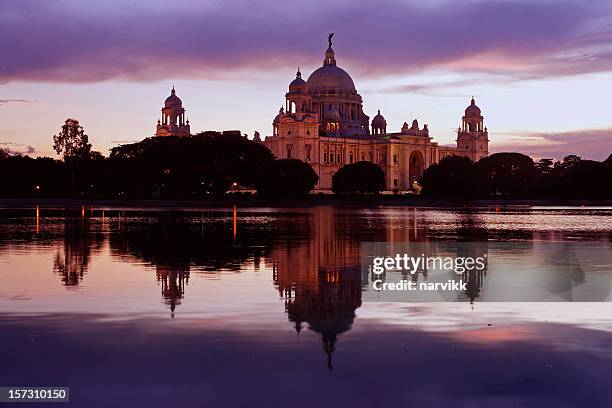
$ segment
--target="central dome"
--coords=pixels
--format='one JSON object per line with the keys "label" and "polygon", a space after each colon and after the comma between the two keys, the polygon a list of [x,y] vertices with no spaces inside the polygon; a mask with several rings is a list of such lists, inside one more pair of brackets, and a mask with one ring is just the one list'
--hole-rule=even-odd
{"label": "central dome", "polygon": [[307,81],[308,88],[315,93],[329,93],[330,89],[336,92],[356,93],[355,85],[352,79],[348,73],[342,69],[334,65],[325,65],[314,71],[309,77]]}

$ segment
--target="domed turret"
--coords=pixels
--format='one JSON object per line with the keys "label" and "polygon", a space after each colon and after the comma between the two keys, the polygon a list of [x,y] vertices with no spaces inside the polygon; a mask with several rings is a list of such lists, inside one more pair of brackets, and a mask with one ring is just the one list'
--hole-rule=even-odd
{"label": "domed turret", "polygon": [[302,79],[302,75],[298,66],[298,70],[296,74],[296,78],[290,83],[289,88],[289,93],[305,93],[308,91],[307,82]]}
{"label": "domed turret", "polygon": [[475,100],[473,96],[470,104],[465,110],[465,114],[462,120],[462,130],[470,132],[478,132],[483,131],[483,117],[480,108],[475,104]]}
{"label": "domed turret", "polygon": [[371,122],[373,126],[374,125],[385,125],[387,124],[385,118],[381,114],[379,109],[377,115],[375,115]]}
{"label": "domed turret", "polygon": [[480,117],[481,115],[481,111],[479,107],[475,104],[475,100],[472,96],[471,103],[466,109],[465,112],[465,116],[468,117]]}
{"label": "domed turret", "polygon": [[177,96],[173,85],[171,92],[171,94],[167,99],[166,97],[165,104],[164,104],[166,108],[178,109],[182,108],[182,103],[181,99]]}
{"label": "domed turret", "polygon": [[385,118],[381,114],[379,109],[378,112],[371,121],[372,131],[373,134],[384,134],[386,133],[386,129],[387,123]]}
{"label": "domed turret", "polygon": [[302,80],[302,75],[298,66],[298,68],[295,79],[289,84],[289,91],[286,95],[286,110],[287,114],[306,114],[311,113],[312,101],[306,81]]}
{"label": "domed turret", "polygon": [[484,119],[480,108],[476,105],[474,97],[472,97],[470,104],[465,110],[465,114],[462,119],[462,124],[458,131],[457,138],[457,150],[459,155],[469,158],[475,162],[488,155],[488,132],[484,124]]}
{"label": "domed turret", "polygon": [[161,119],[157,121],[156,136],[191,136],[189,122],[185,116],[185,110],[182,106],[182,100],[177,96],[173,85],[171,92],[171,95],[165,99],[164,105],[161,110],[162,114]]}

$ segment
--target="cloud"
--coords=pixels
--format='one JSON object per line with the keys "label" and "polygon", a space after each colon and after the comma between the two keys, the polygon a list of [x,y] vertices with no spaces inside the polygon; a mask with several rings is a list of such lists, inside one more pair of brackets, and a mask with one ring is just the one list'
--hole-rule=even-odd
{"label": "cloud", "polygon": [[575,154],[586,159],[599,160],[605,160],[612,152],[612,128],[606,128],[602,129],[592,129],[576,130],[560,132],[522,132],[518,131],[514,132],[502,133],[500,134],[513,137],[510,141],[504,142],[492,143],[490,149],[492,152],[513,151],[524,153],[536,158],[548,158],[561,159],[570,154]]}
{"label": "cloud", "polygon": [[6,152],[11,155],[26,155],[33,154],[37,153],[36,149],[33,146],[11,142],[0,142],[0,148]]}
{"label": "cloud", "polygon": [[389,94],[399,94],[408,93],[412,94],[416,93],[432,95],[441,95],[452,96],[447,92],[452,89],[468,87],[472,88],[475,84],[484,85],[482,84],[506,85],[521,81],[541,79],[542,75],[528,75],[524,74],[520,75],[512,74],[505,75],[495,74],[466,74],[460,79],[432,82],[402,84],[379,90],[373,90],[373,92],[377,92]]}
{"label": "cloud", "polygon": [[490,73],[513,76],[518,75],[556,76],[606,71],[612,68],[612,31],[610,24],[612,9],[606,1],[550,0],[536,1],[526,0],[508,1],[472,0],[459,2],[447,0],[432,2],[384,0],[375,2],[359,0],[278,2],[274,0],[186,2],[108,0],[104,2],[16,0],[4,0],[0,23],[0,36],[3,40],[3,55],[9,56],[0,63],[0,82],[21,80],[30,81],[93,82],[117,79],[136,81],[169,78],[214,78],[244,69],[271,70],[321,62],[328,32],[336,31],[334,46],[340,66],[350,65],[354,72],[363,76],[396,75],[417,72],[427,68],[447,69],[464,73]]}
{"label": "cloud", "polygon": [[407,84],[399,85],[380,90],[381,93],[394,94],[411,93],[433,94],[446,89],[468,86],[473,81],[465,80],[456,80],[454,81],[446,81],[433,83]]}
{"label": "cloud", "polygon": [[11,103],[16,103],[14,102],[21,103],[31,103],[38,102],[35,100],[17,99],[0,99],[0,106],[4,104]]}

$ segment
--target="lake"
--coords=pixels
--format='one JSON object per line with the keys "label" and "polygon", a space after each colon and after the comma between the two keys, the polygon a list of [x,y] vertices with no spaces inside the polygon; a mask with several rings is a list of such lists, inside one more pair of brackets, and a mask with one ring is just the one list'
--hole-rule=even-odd
{"label": "lake", "polygon": [[[69,386],[71,405],[82,407],[130,406],[229,407],[255,406],[334,407],[342,406],[507,407],[612,407],[612,310],[610,299],[612,274],[612,208],[505,208],[495,207],[450,209],[394,207],[358,208],[323,206],[299,208],[130,208],[108,207],[53,208],[0,208],[0,386]],[[449,293],[384,293],[373,289],[374,274],[363,261],[371,243],[425,245],[428,251],[458,254],[457,242],[469,243],[468,252],[487,256],[487,270],[461,276],[467,288]],[[387,281],[435,282],[436,271],[421,270],[413,275],[391,271],[383,277]]]}

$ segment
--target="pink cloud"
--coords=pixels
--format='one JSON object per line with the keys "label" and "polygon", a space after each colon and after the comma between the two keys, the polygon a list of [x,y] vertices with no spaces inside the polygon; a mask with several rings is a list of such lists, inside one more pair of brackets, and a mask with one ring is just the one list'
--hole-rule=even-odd
{"label": "pink cloud", "polygon": [[140,80],[171,78],[213,78],[230,70],[285,68],[322,59],[328,31],[336,31],[335,47],[340,64],[350,64],[363,77],[406,73],[432,67],[440,67],[458,71],[518,75],[556,76],[606,71],[612,68],[612,32],[609,28],[611,9],[603,0],[586,2],[567,0],[545,2],[472,0],[463,2],[441,1],[436,3],[383,1],[320,1],[280,2],[269,0],[242,2],[232,0],[216,3],[137,1],[128,3],[111,0],[105,2],[5,0],[0,18],[0,36],[3,40],[3,58],[0,64],[0,82],[20,80],[38,81],[93,82],[115,79]]}
{"label": "pink cloud", "polygon": [[28,155],[37,153],[36,149],[32,146],[18,143],[10,142],[0,142],[0,149],[1,149],[9,154],[14,155]]}
{"label": "pink cloud", "polygon": [[570,154],[575,154],[586,159],[597,160],[605,160],[612,152],[612,128],[607,128],[603,129],[594,129],[576,130],[560,132],[514,132],[510,134],[514,138],[506,142],[491,143],[491,152],[512,151],[524,153],[536,158],[548,158],[561,159]]}

